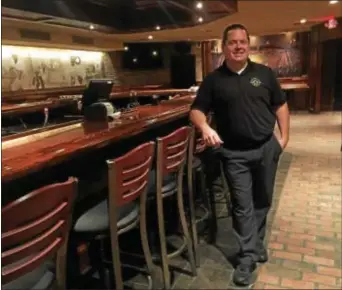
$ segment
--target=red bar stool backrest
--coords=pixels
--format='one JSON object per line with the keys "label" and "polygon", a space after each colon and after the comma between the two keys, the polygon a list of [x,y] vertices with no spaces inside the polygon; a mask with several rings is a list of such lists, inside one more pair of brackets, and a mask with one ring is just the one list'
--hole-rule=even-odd
{"label": "red bar stool backrest", "polygon": [[52,258],[57,254],[57,270],[57,279],[60,284],[65,286],[65,273],[59,272],[62,267],[65,272],[65,261],[67,241],[70,227],[71,215],[73,201],[77,193],[77,179],[73,178],[69,178],[67,182],[53,184],[46,186],[27,194],[5,206],[1,211],[2,219],[2,234],[1,238],[2,246],[2,285],[10,282],[32,271],[48,260]]}
{"label": "red bar stool backrest", "polygon": [[155,142],[149,142],[139,146],[122,156],[113,160],[108,160],[107,162],[109,170],[108,173],[110,201],[112,199],[116,206],[121,206],[133,201],[139,197],[147,188],[148,179],[153,159],[155,148]]}
{"label": "red bar stool backrest", "polygon": [[157,171],[164,177],[172,173],[179,172],[184,166],[187,155],[187,152],[190,135],[190,127],[185,126],[176,130],[170,134],[164,137],[158,138],[157,141],[158,146],[157,153]]}

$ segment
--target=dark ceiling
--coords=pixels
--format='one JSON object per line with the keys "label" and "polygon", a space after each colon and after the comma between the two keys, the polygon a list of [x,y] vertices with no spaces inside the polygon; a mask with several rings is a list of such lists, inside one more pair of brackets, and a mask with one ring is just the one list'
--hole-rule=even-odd
{"label": "dark ceiling", "polygon": [[[2,0],[2,8],[6,7],[11,9],[2,9],[2,17],[11,18],[16,18],[59,25],[89,29],[92,24],[96,30],[108,33],[120,33],[149,31],[153,30],[159,25],[161,29],[186,27],[201,24],[198,18],[202,17],[204,23],[212,21],[231,14],[237,11],[237,0],[231,0],[218,1],[210,0],[199,1],[189,0],[63,0]],[[198,2],[203,2],[203,9],[195,8]],[[33,17],[33,13],[38,13],[39,17]]]}

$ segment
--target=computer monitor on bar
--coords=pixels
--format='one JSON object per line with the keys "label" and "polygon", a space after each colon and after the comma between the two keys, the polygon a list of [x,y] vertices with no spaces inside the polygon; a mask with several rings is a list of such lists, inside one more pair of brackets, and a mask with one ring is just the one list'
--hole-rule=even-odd
{"label": "computer monitor on bar", "polygon": [[84,90],[82,98],[82,109],[83,109],[95,103],[100,102],[108,102],[110,98],[110,94],[112,90],[113,85],[113,81],[108,79],[95,79],[90,81],[86,89]]}

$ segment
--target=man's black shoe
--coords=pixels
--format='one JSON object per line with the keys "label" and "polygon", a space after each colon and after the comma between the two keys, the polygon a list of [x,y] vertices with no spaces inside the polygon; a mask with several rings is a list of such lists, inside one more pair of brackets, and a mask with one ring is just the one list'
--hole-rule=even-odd
{"label": "man's black shoe", "polygon": [[256,263],[252,263],[248,264],[239,264],[236,268],[233,275],[233,282],[238,286],[248,286],[252,284],[252,275],[254,271],[256,268]]}
{"label": "man's black shoe", "polygon": [[260,263],[264,263],[268,261],[268,254],[267,249],[263,248],[259,250],[258,257],[258,262]]}

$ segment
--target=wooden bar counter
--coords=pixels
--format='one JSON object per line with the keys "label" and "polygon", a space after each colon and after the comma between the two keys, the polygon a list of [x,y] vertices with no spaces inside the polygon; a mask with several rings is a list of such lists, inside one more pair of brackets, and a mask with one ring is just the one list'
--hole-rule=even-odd
{"label": "wooden bar counter", "polygon": [[162,102],[158,105],[148,105],[137,107],[133,113],[127,118],[123,113],[121,118],[105,125],[88,124],[85,122],[80,122],[67,126],[35,134],[9,140],[2,143],[2,182],[7,183],[35,172],[44,170],[75,158],[81,156],[90,151],[108,146],[114,143],[125,140],[148,130],[154,126],[159,126],[165,123],[182,118],[187,117],[194,95],[189,94],[185,96]]}

